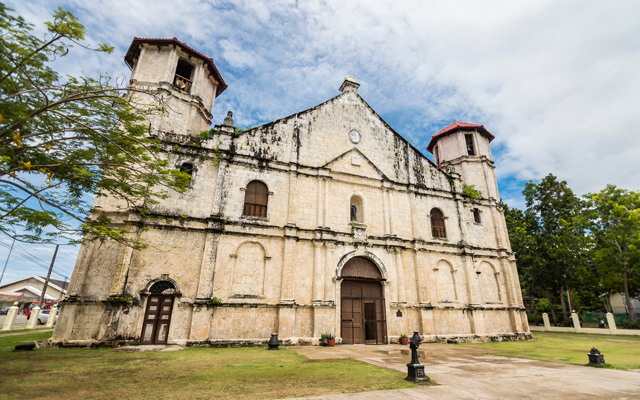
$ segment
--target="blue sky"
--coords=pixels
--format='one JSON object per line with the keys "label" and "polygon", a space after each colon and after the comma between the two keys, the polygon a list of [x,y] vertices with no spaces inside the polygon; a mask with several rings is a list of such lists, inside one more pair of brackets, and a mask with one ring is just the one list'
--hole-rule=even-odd
{"label": "blue sky", "polygon": [[[13,0],[6,3],[40,29],[56,6],[72,10],[86,27],[88,43],[104,41],[117,47],[113,55],[99,55],[75,47],[66,58],[57,61],[56,69],[74,75],[83,73],[95,76],[103,72],[128,77],[129,72],[122,59],[133,37],[176,37],[213,59],[229,87],[217,100],[214,109],[214,123],[220,123],[228,110],[233,110],[237,126],[256,126],[316,105],[336,95],[345,75],[354,75],[361,85],[359,93],[392,127],[424,152],[431,136],[454,120],[482,124],[497,137],[491,144],[502,198],[511,206],[524,207],[521,192],[525,182],[553,173],[565,181],[580,195],[600,190],[609,183],[634,190],[639,190],[640,150],[640,75],[637,70],[640,63],[640,2],[583,0],[565,1],[417,1],[413,2],[328,0],[324,1],[211,1],[193,0],[188,2],[120,0],[102,1]],[[32,262],[12,255],[6,275],[17,277],[43,270]],[[72,248],[58,259],[59,270],[70,275],[75,259]],[[24,246],[44,260],[51,257],[53,246]],[[0,245],[0,262],[3,266],[8,251]]]}

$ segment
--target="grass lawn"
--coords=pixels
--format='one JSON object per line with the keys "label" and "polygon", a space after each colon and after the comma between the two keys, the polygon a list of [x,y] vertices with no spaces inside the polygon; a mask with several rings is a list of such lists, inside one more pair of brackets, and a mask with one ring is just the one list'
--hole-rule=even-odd
{"label": "grass lawn", "polygon": [[268,351],[264,348],[216,349],[205,347],[188,348],[182,351],[131,353],[114,352],[110,349],[38,349],[28,352],[12,352],[14,346],[28,340],[42,340],[50,337],[52,332],[0,337],[0,399],[214,399],[270,399],[415,387],[416,384],[404,381],[405,374],[348,359],[312,360],[288,350]]}
{"label": "grass lawn", "polygon": [[534,341],[518,342],[463,343],[458,345],[484,349],[495,355],[523,358],[570,364],[583,365],[589,364],[587,354],[592,347],[596,347],[604,356],[606,364],[614,368],[623,370],[640,368],[640,336],[620,336],[548,332],[533,332]]}

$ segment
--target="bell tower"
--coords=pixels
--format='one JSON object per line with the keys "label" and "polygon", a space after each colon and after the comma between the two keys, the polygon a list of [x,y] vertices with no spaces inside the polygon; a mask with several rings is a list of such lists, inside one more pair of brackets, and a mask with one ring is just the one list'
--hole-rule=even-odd
{"label": "bell tower", "polygon": [[[160,113],[150,118],[151,131],[188,135],[194,135],[210,127],[212,116],[212,111],[215,100],[227,87],[212,59],[191,48],[174,37],[170,39],[142,38],[135,37],[132,42],[125,56],[125,61],[132,71],[130,81],[131,87],[148,91],[162,97],[168,110],[166,114]],[[144,93],[133,93],[144,102]]]}
{"label": "bell tower", "polygon": [[461,176],[463,184],[474,185],[476,190],[480,191],[483,197],[499,200],[499,196],[489,142],[496,138],[482,125],[461,122],[453,120],[454,122],[433,136],[426,149],[434,155],[434,162],[443,170],[452,168]]}

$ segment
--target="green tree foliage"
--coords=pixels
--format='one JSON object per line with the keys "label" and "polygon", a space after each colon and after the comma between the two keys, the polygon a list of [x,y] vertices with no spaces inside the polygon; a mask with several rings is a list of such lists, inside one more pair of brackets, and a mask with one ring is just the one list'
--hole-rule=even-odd
{"label": "green tree foliage", "polygon": [[597,268],[597,272],[601,277],[606,293],[620,292],[624,293],[628,313],[633,321],[637,320],[631,308],[631,296],[640,294],[640,193],[617,188],[611,184],[604,189],[597,193],[587,195],[587,205],[585,213],[594,242],[592,253]]}
{"label": "green tree foliage", "polygon": [[557,323],[554,307],[554,300],[559,296],[565,320],[568,316],[564,300],[564,291],[575,281],[575,270],[583,253],[583,238],[585,237],[583,227],[579,222],[580,201],[564,181],[558,181],[554,175],[549,174],[538,183],[528,182],[523,192],[526,200],[527,209],[523,214],[526,241],[522,244],[523,258],[519,258],[519,263],[524,266],[527,287],[544,295],[549,300],[553,322]]}
{"label": "green tree foliage", "polygon": [[107,193],[122,200],[134,210],[144,210],[144,205],[166,195],[168,188],[182,190],[187,177],[170,167],[160,154],[160,142],[149,137],[145,117],[165,110],[158,98],[147,91],[144,96],[135,96],[137,90],[115,82],[108,75],[97,78],[60,76],[51,65],[55,60],[67,55],[73,45],[84,51],[110,52],[114,49],[102,43],[92,49],[83,42],[85,29],[70,12],[58,8],[53,14],[53,21],[46,23],[47,34],[42,40],[32,34],[32,27],[0,2],[0,230],[18,239],[30,241],[55,241],[63,237],[74,239],[80,231],[92,239],[108,237],[126,242],[126,230],[111,228],[107,218],[88,219],[91,207],[86,195],[92,193],[102,196]]}

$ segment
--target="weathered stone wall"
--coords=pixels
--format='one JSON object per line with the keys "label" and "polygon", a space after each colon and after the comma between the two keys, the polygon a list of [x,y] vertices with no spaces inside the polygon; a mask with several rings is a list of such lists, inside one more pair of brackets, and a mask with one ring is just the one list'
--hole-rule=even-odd
{"label": "weathered stone wall", "polygon": [[[177,167],[187,161],[195,166],[190,190],[182,194],[175,193],[150,208],[153,218],[142,220],[124,212],[119,212],[109,197],[96,200],[122,224],[132,226],[132,234],[153,247],[135,251],[109,242],[83,244],[72,280],[70,294],[53,339],[57,342],[139,340],[150,284],[160,280],[171,280],[177,289],[169,333],[169,342],[200,344],[230,341],[265,341],[272,332],[291,343],[317,342],[321,333],[331,332],[340,337],[341,289],[340,269],[352,256],[368,257],[381,270],[388,338],[418,330],[429,340],[448,338],[482,339],[491,336],[517,337],[528,333],[516,270],[497,193],[487,140],[476,134],[478,149],[485,158],[471,161],[461,158],[456,165],[464,179],[483,192],[483,197],[474,201],[460,195],[460,181],[440,170],[390,128],[352,89],[311,109],[235,135],[230,127],[217,127],[211,140],[200,142],[186,136],[197,106],[176,94],[175,101],[192,111],[158,121],[157,128],[175,133],[159,135],[174,151],[171,160]],[[247,185],[254,179],[265,183],[269,192],[266,218],[242,216]],[[445,214],[446,239],[433,238],[429,214],[435,207]],[[461,150],[458,135],[448,135],[441,144],[446,155]],[[362,215],[356,224],[350,220],[351,196],[358,196]],[[151,79],[168,71],[161,68],[145,72],[140,63],[133,77]],[[116,307],[107,301],[109,295],[132,296],[132,303]],[[474,222],[473,209],[480,210],[481,222]]]}

